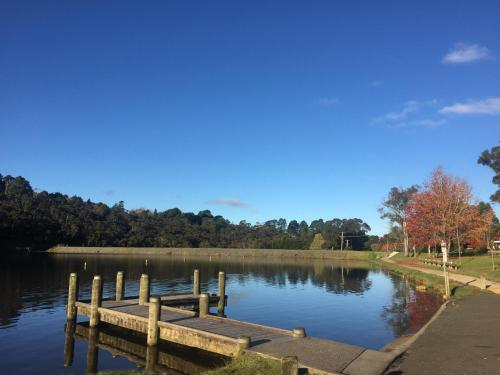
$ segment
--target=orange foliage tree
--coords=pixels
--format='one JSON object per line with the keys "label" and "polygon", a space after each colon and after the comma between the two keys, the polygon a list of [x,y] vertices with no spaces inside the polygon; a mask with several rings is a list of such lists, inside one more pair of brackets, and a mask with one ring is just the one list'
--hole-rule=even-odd
{"label": "orange foliage tree", "polygon": [[494,214],[491,208],[487,209],[479,205],[472,204],[472,194],[470,185],[464,180],[445,174],[442,169],[438,167],[424,186],[424,190],[415,194],[407,209],[408,229],[412,243],[421,248],[427,246],[430,250],[430,246],[445,242],[449,250],[453,242],[460,255],[464,244],[478,246],[484,243],[485,235],[490,229]]}

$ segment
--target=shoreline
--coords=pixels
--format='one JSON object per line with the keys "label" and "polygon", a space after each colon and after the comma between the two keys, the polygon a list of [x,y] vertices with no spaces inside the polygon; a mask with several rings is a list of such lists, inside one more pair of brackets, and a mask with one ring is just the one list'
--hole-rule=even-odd
{"label": "shoreline", "polygon": [[163,248],[141,247],[85,247],[55,246],[44,252],[50,254],[89,254],[94,255],[98,254],[109,255],[157,255],[180,256],[184,257],[189,256],[221,257],[262,258],[280,258],[303,259],[321,259],[344,260],[375,260],[381,253],[371,251],[333,250],[294,250],[272,249],[247,249],[225,248]]}
{"label": "shoreline", "polygon": [[[246,258],[276,260],[309,260],[320,261],[324,260],[353,261],[364,261],[385,268],[390,272],[402,275],[406,275],[418,285],[425,286],[428,291],[440,292],[440,278],[436,276],[427,274],[398,264],[389,263],[382,258],[383,254],[371,251],[307,250],[255,249],[232,249],[210,248],[149,248],[127,247],[75,247],[57,246],[46,251],[47,254],[76,255],[119,255],[123,256],[152,255],[160,255],[176,257],[208,257],[220,260],[230,258],[234,260]],[[444,302],[425,324],[414,333],[401,335],[375,351],[387,354],[386,363],[384,368],[385,372],[425,333],[435,320],[439,318],[446,309],[448,302]]]}

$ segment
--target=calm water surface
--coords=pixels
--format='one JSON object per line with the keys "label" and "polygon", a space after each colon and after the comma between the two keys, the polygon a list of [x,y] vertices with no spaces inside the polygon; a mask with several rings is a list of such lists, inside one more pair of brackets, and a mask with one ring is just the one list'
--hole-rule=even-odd
{"label": "calm water surface", "polygon": [[[114,282],[117,271],[125,271],[127,295],[138,295],[138,281],[142,273],[150,274],[152,293],[191,291],[193,269],[199,268],[203,290],[215,292],[217,288],[217,273],[222,270],[226,272],[227,316],[231,318],[289,329],[304,325],[308,335],[330,339],[374,349],[378,349],[402,334],[414,331],[426,323],[440,305],[439,297],[431,293],[418,291],[405,279],[381,269],[358,263],[335,263],[327,261],[257,260],[222,258],[202,259],[149,256],[147,267],[143,256],[108,256],[52,255],[43,254],[27,256],[0,258],[0,357],[4,374],[82,374],[97,365],[97,370],[134,368],[143,365],[146,356],[145,339],[122,331],[100,330],[100,339],[108,344],[97,347],[88,344],[88,328],[84,325],[87,319],[79,316],[73,343],[72,336],[65,337],[65,308],[69,272],[78,272],[80,279],[80,298],[90,298],[91,278],[97,273],[104,278],[104,296],[114,296]],[[173,373],[197,373],[223,363],[220,357],[177,346],[160,346],[159,361]],[[64,367],[64,350],[66,346],[66,365],[70,348],[74,350],[71,366]]]}

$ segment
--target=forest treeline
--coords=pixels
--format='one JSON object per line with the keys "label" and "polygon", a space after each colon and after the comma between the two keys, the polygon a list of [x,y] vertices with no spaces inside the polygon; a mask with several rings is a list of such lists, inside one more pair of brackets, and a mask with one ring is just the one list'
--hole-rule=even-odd
{"label": "forest treeline", "polygon": [[370,229],[368,224],[357,218],[349,219],[315,220],[308,224],[304,221],[277,219],[253,225],[244,221],[234,224],[220,215],[215,216],[208,210],[201,211],[197,214],[173,208],[161,212],[142,209],[126,210],[122,201],[110,207],[103,203],[95,203],[77,196],[69,196],[59,193],[38,192],[33,189],[28,181],[22,177],[4,176],[0,175],[0,249],[26,248],[35,249],[47,249],[55,245],[82,246],[184,247],[259,248],[292,249],[309,249],[314,238],[321,237],[321,248],[340,248],[341,232],[344,239],[348,239],[349,248],[356,250],[369,248],[370,244],[378,241],[378,236],[368,236]]}

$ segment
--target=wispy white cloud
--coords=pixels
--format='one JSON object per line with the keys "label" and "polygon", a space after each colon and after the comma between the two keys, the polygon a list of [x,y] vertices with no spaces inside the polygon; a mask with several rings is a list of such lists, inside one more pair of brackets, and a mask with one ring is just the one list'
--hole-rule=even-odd
{"label": "wispy white cloud", "polygon": [[313,105],[317,106],[328,107],[336,106],[339,102],[340,101],[338,97],[323,97],[319,98],[313,102]]}
{"label": "wispy white cloud", "polygon": [[391,128],[396,128],[412,126],[434,127],[442,125],[446,123],[446,120],[442,118],[436,118],[435,110],[438,103],[436,99],[425,101],[419,101],[413,100],[405,102],[398,111],[389,112],[381,116],[376,117],[371,120],[372,125],[380,124]]}
{"label": "wispy white cloud", "polygon": [[220,199],[215,199],[208,201],[208,204],[215,205],[223,205],[231,207],[240,208],[247,208],[251,206],[246,203],[241,201],[241,200],[234,198],[218,198]]}
{"label": "wispy white cloud", "polygon": [[476,44],[461,43],[457,43],[452,50],[445,55],[442,60],[442,64],[453,64],[470,63],[478,61],[492,58],[490,50],[486,47],[480,46]]}
{"label": "wispy white cloud", "polygon": [[438,113],[445,114],[468,115],[500,115],[500,97],[495,97],[482,100],[471,100],[466,102],[453,104],[453,105],[446,106],[440,109]]}
{"label": "wispy white cloud", "polygon": [[428,127],[435,127],[443,125],[447,122],[445,119],[432,119],[426,118],[424,119],[416,120],[412,121],[409,125],[421,126]]}
{"label": "wispy white cloud", "polygon": [[383,81],[379,80],[375,80],[373,81],[369,84],[373,87],[378,87],[382,85],[383,85]]}

